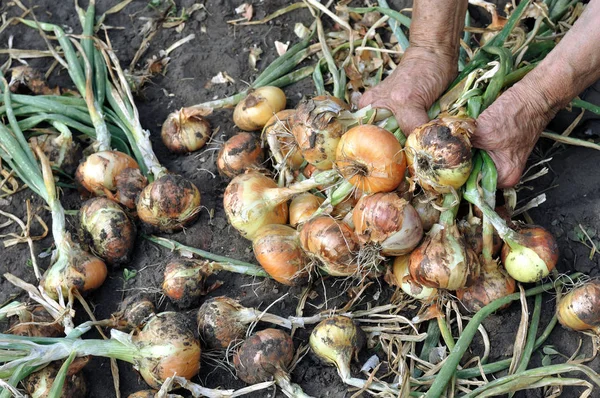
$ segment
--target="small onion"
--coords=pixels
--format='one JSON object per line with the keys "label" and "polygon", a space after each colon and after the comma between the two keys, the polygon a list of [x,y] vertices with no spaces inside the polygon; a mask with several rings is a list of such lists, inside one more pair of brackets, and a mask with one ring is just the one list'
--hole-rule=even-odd
{"label": "small onion", "polygon": [[310,193],[303,193],[293,198],[289,206],[289,222],[292,227],[296,227],[311,217],[324,201],[324,199]]}
{"label": "small onion", "polygon": [[59,167],[71,176],[74,173],[82,156],[82,151],[80,145],[72,141],[72,139],[67,139],[65,143],[63,136],[55,134],[42,134],[30,138],[29,142],[32,147],[36,146],[40,148],[48,158],[52,165]]}
{"label": "small onion", "polygon": [[409,169],[410,173],[424,189],[438,193],[445,193],[457,190],[468,180],[472,166],[472,147],[469,139],[475,130],[475,123],[472,119],[456,117],[440,117],[415,129],[409,136],[406,143],[406,150]]}
{"label": "small onion", "polygon": [[[456,291],[456,295],[467,310],[473,313],[478,311],[493,301],[511,294],[515,292],[516,288],[516,281],[508,275],[495,263],[490,267],[483,267],[480,276],[475,280],[471,286]],[[508,304],[500,309],[507,308]]]}
{"label": "small onion", "polygon": [[309,338],[309,346],[317,357],[327,364],[335,365],[342,380],[347,380],[351,378],[350,365],[352,359],[356,357],[365,344],[366,340],[364,333],[356,323],[350,318],[343,316],[334,316],[320,322],[314,329]]}
{"label": "small onion", "polygon": [[142,328],[148,319],[155,315],[156,309],[154,304],[149,297],[143,294],[136,294],[125,298],[119,306],[119,311],[113,315],[117,322],[117,326],[122,329],[129,330],[134,330]]}
{"label": "small onion", "polygon": [[234,111],[233,118],[234,122],[238,128],[247,131],[253,131],[263,128],[270,118],[279,111],[285,109],[286,101],[285,93],[280,89],[273,86],[263,86],[249,93],[248,96],[238,103]]}
{"label": "small onion", "polygon": [[92,198],[84,203],[79,212],[79,219],[80,223],[79,233],[80,239],[88,245],[92,250],[92,252],[101,258],[109,264],[115,265],[127,263],[130,259],[134,246],[136,235],[135,225],[130,219],[120,205],[113,201],[106,198]]}
{"label": "small onion", "polygon": [[273,224],[264,226],[258,230],[256,235],[253,240],[253,249],[255,257],[259,263],[271,277],[280,283],[291,286],[304,282],[308,274],[306,257],[301,247],[299,239],[298,232],[289,226],[277,224]]}
{"label": "small onion", "polygon": [[162,286],[163,293],[181,308],[187,308],[196,303],[199,298],[207,294],[221,285],[218,282],[209,287],[205,287],[205,281],[212,273],[205,265],[205,261],[181,258],[177,258],[170,261],[166,266],[164,273],[164,280]]}
{"label": "small onion", "polygon": [[220,174],[227,177],[232,178],[250,169],[259,169],[264,159],[264,156],[260,141],[257,135],[252,133],[242,132],[233,136],[224,143],[218,155],[216,163]]}
{"label": "small onion", "polygon": [[[62,364],[59,362],[52,362],[42,369],[31,374],[24,379],[22,383],[29,396],[36,398],[46,398],[50,396],[51,389],[55,381]],[[78,398],[85,397],[87,392],[87,386],[81,369],[86,365],[89,359],[86,357],[81,358],[77,358],[69,365],[62,389],[60,392],[60,398]]]}
{"label": "small onion", "polygon": [[403,290],[403,292],[412,297],[421,300],[430,300],[438,296],[438,289],[424,286],[414,281],[409,272],[409,255],[403,255],[395,258],[393,263],[391,284],[398,286]]}
{"label": "small onion", "polygon": [[578,331],[592,331],[597,334],[600,332],[600,281],[596,280],[592,280],[572,290],[561,298],[557,306],[556,313],[558,320],[564,327]]}
{"label": "small onion", "polygon": [[319,267],[328,274],[334,276],[348,276],[353,275],[359,272],[357,261],[357,256],[360,248],[358,237],[347,224],[338,221],[328,216],[318,216],[305,222],[300,228],[300,241],[302,247],[309,257],[313,257],[319,261]]}
{"label": "small onion", "polygon": [[162,127],[161,132],[161,137],[165,145],[171,152],[178,153],[189,153],[201,149],[211,137],[212,132],[209,123],[202,116],[206,115],[205,110],[196,111],[192,108],[183,108],[178,111],[169,114]]}
{"label": "small onion", "polygon": [[181,176],[172,174],[165,174],[145,187],[138,198],[137,203],[137,213],[139,218],[145,223],[162,231],[169,232],[179,230],[196,219],[199,215],[201,196],[200,192],[193,183]]}
{"label": "small onion", "polygon": [[429,231],[435,223],[436,224],[439,220],[441,212],[433,206],[431,199],[427,199],[424,195],[419,195],[412,199],[411,204],[417,212],[421,218],[422,224],[424,231]]}
{"label": "small onion", "polygon": [[[474,217],[470,217],[465,220],[462,220],[457,223],[458,228],[463,235],[469,247],[478,255],[482,254],[483,246],[483,226],[480,218]],[[493,239],[492,255],[495,256],[499,253],[502,247],[503,243],[498,234],[494,230]]]}
{"label": "small onion", "polygon": [[392,133],[379,127],[371,125],[361,125],[351,129],[341,138],[337,147],[335,165],[345,179],[365,193],[388,192],[395,190],[403,180],[406,168],[406,161],[401,145]]}
{"label": "small onion", "polygon": [[296,110],[291,109],[281,111],[274,115],[267,123],[263,131],[263,136],[269,144],[273,157],[277,164],[281,164],[285,161],[286,165],[292,170],[298,170],[305,161],[292,134],[290,122],[295,114]]}
{"label": "small onion", "polygon": [[519,282],[528,283],[532,283],[538,281],[549,274],[555,266],[558,260],[558,245],[553,235],[543,228],[538,226],[534,226],[519,230],[517,241],[506,240],[501,253],[502,262],[509,275]]}
{"label": "small onion", "polygon": [[20,311],[18,315],[18,322],[13,321],[7,333],[20,336],[37,337],[59,337],[64,335],[64,327],[52,317],[44,307],[40,305],[36,305],[30,310]]}

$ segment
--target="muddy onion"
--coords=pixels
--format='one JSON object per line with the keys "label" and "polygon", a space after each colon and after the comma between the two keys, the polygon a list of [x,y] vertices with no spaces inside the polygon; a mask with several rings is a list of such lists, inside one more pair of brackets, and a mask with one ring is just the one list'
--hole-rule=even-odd
{"label": "muddy onion", "polygon": [[289,223],[293,228],[310,218],[319,207],[323,203],[324,199],[310,193],[303,193],[293,198],[289,206]]}
{"label": "muddy onion", "polygon": [[439,221],[440,211],[435,208],[432,203],[431,199],[427,199],[425,195],[419,195],[412,199],[411,204],[417,212],[421,218],[422,224],[424,231],[429,231],[433,225]]}
{"label": "muddy onion", "polygon": [[[24,379],[22,383],[29,396],[36,398],[45,398],[50,396],[50,392],[54,382],[63,363],[54,361],[50,363],[42,369],[31,374]],[[62,389],[59,396],[62,398],[78,398],[85,397],[87,392],[87,386],[81,369],[88,363],[88,356],[81,358],[77,358],[69,365]]]}
{"label": "muddy onion", "polygon": [[204,109],[199,114],[191,108],[183,108],[178,111],[169,114],[162,127],[161,132],[161,137],[165,145],[171,152],[178,153],[186,153],[195,151],[202,148],[210,138],[212,132],[209,123],[201,116],[205,114]]}
{"label": "muddy onion", "polygon": [[365,196],[360,199],[353,211],[353,222],[356,234],[362,245],[374,245],[383,256],[396,256],[410,253],[420,241],[423,235],[423,230],[420,217],[416,211],[406,200],[402,199],[395,193],[379,193]]}
{"label": "muddy onion", "polygon": [[558,320],[563,326],[576,331],[592,331],[596,333],[600,332],[600,281],[593,280],[575,288],[561,298],[558,303],[556,313]]}
{"label": "muddy onion", "polygon": [[48,158],[52,165],[54,165],[60,168],[70,175],[75,171],[81,158],[82,154],[81,146],[70,139],[66,142],[61,142],[63,138],[61,135],[49,134],[42,134],[32,137],[28,140],[31,146],[38,146]]}
{"label": "muddy onion", "polygon": [[342,136],[337,147],[335,165],[344,178],[356,187],[366,193],[387,192],[395,190],[404,178],[406,167],[406,160],[400,143],[390,132],[379,127],[371,125],[363,125],[352,128]]}
{"label": "muddy onion", "polygon": [[262,128],[274,114],[284,109],[286,104],[286,98],[285,94],[281,89],[271,86],[264,86],[250,92],[247,97],[238,103],[234,111],[233,118],[235,125],[244,131],[254,131]]}
{"label": "muddy onion", "polygon": [[[470,312],[475,313],[493,301],[506,296],[515,292],[516,288],[516,281],[508,275],[505,271],[495,264],[491,267],[483,267],[480,276],[468,287],[456,291],[456,295],[466,309]],[[507,308],[508,304],[500,309]]]}
{"label": "muddy onion", "polygon": [[64,327],[52,317],[44,307],[40,305],[36,305],[30,310],[20,311],[18,315],[18,321],[12,323],[7,333],[21,336],[36,337],[59,337],[64,335]]}
{"label": "muddy onion", "polygon": [[138,198],[137,203],[137,213],[140,220],[162,231],[168,232],[182,229],[186,225],[192,222],[198,217],[200,208],[201,196],[200,192],[194,184],[180,175],[170,174],[165,174],[145,187]]}
{"label": "muddy onion", "polygon": [[167,263],[164,273],[164,280],[162,286],[163,293],[181,308],[187,308],[196,302],[200,297],[205,295],[219,286],[219,283],[206,288],[205,282],[210,274],[209,270],[204,265],[206,261],[181,258],[175,258]]}
{"label": "muddy onion", "polygon": [[403,292],[412,297],[421,300],[428,300],[437,297],[438,293],[438,289],[424,286],[414,281],[409,272],[409,255],[403,255],[395,258],[393,263],[392,272],[393,279],[391,280],[392,284],[401,288]]}
{"label": "muddy onion", "polygon": [[[289,109],[281,111],[274,115],[267,123],[263,131],[263,136],[269,144],[270,148],[278,150],[279,154],[273,153],[273,157],[277,162],[284,161],[291,170],[298,170],[305,161],[292,134],[290,122],[295,114],[296,110]],[[281,159],[276,158],[281,155]]]}
{"label": "muddy onion", "polygon": [[309,341],[310,347],[317,357],[327,364],[335,365],[342,380],[346,380],[351,377],[350,366],[352,359],[356,357],[365,344],[366,340],[364,333],[356,323],[350,318],[343,316],[334,316],[320,322],[314,329],[310,336]]}
{"label": "muddy onion", "polygon": [[247,170],[260,168],[264,158],[263,150],[259,139],[257,135],[252,133],[242,132],[233,136],[226,141],[219,152],[216,163],[219,173],[224,176],[231,178],[242,173]]}
{"label": "muddy onion", "polygon": [[307,259],[301,247],[298,232],[289,226],[277,224],[272,224],[264,226],[258,230],[256,235],[253,240],[253,249],[256,259],[269,275],[278,282],[290,286],[299,284],[308,276],[307,265]]}
{"label": "muddy onion", "polygon": [[469,139],[475,130],[474,120],[466,118],[454,117],[441,117],[419,127],[414,130],[409,136],[406,143],[406,151],[409,169],[410,173],[425,190],[441,193],[445,193],[457,190],[468,180],[472,165],[472,147]]}
{"label": "muddy onion", "polygon": [[136,294],[125,298],[119,306],[119,311],[114,316],[118,323],[118,326],[127,330],[135,330],[143,327],[147,320],[155,314],[156,309],[153,302],[145,294]]}
{"label": "muddy onion", "polygon": [[106,198],[92,198],[84,203],[79,212],[79,235],[81,240],[90,247],[92,252],[110,264],[114,265],[121,264],[128,262],[134,247],[136,232],[134,224],[118,203]]}
{"label": "muddy onion", "polygon": [[338,221],[328,216],[318,216],[307,221],[300,226],[300,241],[302,247],[309,257],[317,259],[319,263],[319,267],[328,274],[334,276],[349,276],[358,273],[357,255],[360,247],[358,239],[356,235],[348,225],[343,222]]}

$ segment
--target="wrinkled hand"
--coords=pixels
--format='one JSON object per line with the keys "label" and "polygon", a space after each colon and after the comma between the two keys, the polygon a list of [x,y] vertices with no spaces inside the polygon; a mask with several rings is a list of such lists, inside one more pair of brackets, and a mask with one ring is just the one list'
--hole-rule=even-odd
{"label": "wrinkled hand", "polygon": [[376,108],[384,108],[393,112],[404,134],[409,135],[416,127],[429,121],[427,111],[431,106],[441,95],[457,74],[457,64],[454,54],[450,55],[420,47],[409,47],[398,66],[390,76],[377,86],[367,91],[362,97],[359,104],[361,108],[370,105]]}

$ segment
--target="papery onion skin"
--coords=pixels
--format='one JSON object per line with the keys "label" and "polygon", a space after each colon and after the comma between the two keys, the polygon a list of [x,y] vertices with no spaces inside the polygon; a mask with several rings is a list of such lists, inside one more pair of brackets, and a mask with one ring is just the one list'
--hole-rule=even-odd
{"label": "papery onion skin", "polygon": [[414,281],[409,272],[409,255],[403,255],[395,258],[392,267],[392,273],[393,279],[391,280],[392,284],[401,288],[403,292],[412,297],[421,300],[430,300],[438,296],[438,289],[424,286]]}
{"label": "papery onion skin", "polygon": [[[511,277],[502,269],[499,266],[488,269],[482,269],[480,276],[475,280],[471,286],[456,291],[456,295],[466,309],[474,314],[493,301],[514,293],[516,289],[516,281]],[[501,310],[507,308],[510,303],[498,309]]]}
{"label": "papery onion skin", "polygon": [[242,132],[233,136],[224,143],[217,157],[217,167],[220,174],[225,177],[232,178],[250,169],[259,169],[264,159],[264,153],[258,136],[252,133]]}
{"label": "papery onion skin", "polygon": [[212,133],[209,122],[201,116],[185,108],[169,114],[162,127],[161,132],[161,137],[166,147],[173,153],[187,153],[199,150],[203,147],[210,138]]}
{"label": "papery onion skin", "polygon": [[279,112],[272,117],[267,123],[263,131],[263,138],[267,137],[274,134],[279,144],[279,146],[282,154],[285,159],[287,166],[292,170],[299,170],[304,162],[304,158],[300,151],[293,135],[292,136],[290,121],[293,120],[296,110],[294,109],[288,109]]}
{"label": "papery onion skin", "polygon": [[416,211],[408,202],[393,193],[380,193],[364,196],[359,200],[353,212],[353,222],[357,236],[361,244],[376,244],[380,249],[381,255],[388,256],[397,256],[410,253],[418,244],[423,236],[423,230],[420,217]]}
{"label": "papery onion skin", "polygon": [[419,195],[412,199],[411,204],[417,212],[421,218],[422,224],[424,231],[428,231],[439,221],[441,212],[434,207],[431,202],[431,199],[427,199],[424,195]]}
{"label": "papery onion skin", "polygon": [[234,111],[233,118],[234,122],[238,128],[247,131],[254,131],[263,128],[270,118],[275,114],[285,109],[286,101],[285,93],[280,89],[273,86],[264,86],[250,92],[246,98],[239,102]]}
{"label": "papery onion skin", "polygon": [[425,190],[441,193],[447,193],[460,188],[468,179],[472,166],[472,147],[469,139],[475,130],[475,123],[473,119],[457,117],[441,117],[416,128],[409,136],[406,143],[406,151],[409,169],[410,173]]}
{"label": "papery onion skin", "polygon": [[324,201],[324,199],[310,193],[303,193],[293,198],[289,206],[289,223],[292,227],[296,227],[300,224],[309,219]]}
{"label": "papery onion skin", "polygon": [[[29,396],[36,398],[45,398],[49,397],[52,386],[55,381],[63,361],[53,361],[42,369],[31,374],[24,379],[22,383]],[[60,398],[78,398],[85,397],[87,393],[87,385],[83,374],[80,370],[87,364],[88,358],[76,358],[69,366],[62,390],[60,392]]]}
{"label": "papery onion skin", "polygon": [[330,275],[335,276],[348,276],[356,274],[358,270],[357,257],[360,247],[357,236],[347,224],[335,220],[328,216],[318,216],[301,224],[300,231],[300,240],[303,250],[311,257],[313,257],[320,261],[319,267]]}
{"label": "papery onion skin", "polygon": [[555,267],[558,261],[559,251],[557,243],[552,234],[541,227],[537,226],[524,228],[519,231],[520,240],[518,241],[519,247],[512,248],[510,244],[505,243],[502,249],[501,258],[506,270],[512,278],[520,282],[527,283],[532,283],[540,280],[548,275]]}
{"label": "papery onion skin", "polygon": [[168,232],[179,230],[194,221],[199,215],[201,199],[201,194],[194,184],[182,176],[173,174],[165,174],[144,188],[137,201],[137,209],[138,217],[145,223],[161,231]]}
{"label": "papery onion skin", "polygon": [[218,283],[209,287],[205,286],[206,279],[211,275],[203,265],[203,261],[183,258],[176,258],[169,261],[165,267],[163,284],[162,285],[162,290],[165,295],[180,308],[187,308],[197,302],[199,298],[207,294],[219,286]]}
{"label": "papery onion skin", "polygon": [[258,230],[253,242],[253,250],[256,258],[259,263],[271,277],[280,283],[290,286],[298,285],[305,281],[308,275],[307,264],[307,259],[301,247],[298,232],[289,226],[277,224],[273,224],[262,227]]}
{"label": "papery onion skin", "polygon": [[92,198],[84,203],[79,212],[79,233],[80,239],[88,245],[95,254],[111,265],[117,265],[127,263],[130,259],[134,246],[136,235],[135,225],[130,219],[120,205],[109,199],[105,198]]}
{"label": "papery onion skin", "polygon": [[352,218],[350,214],[353,210],[360,199],[364,194],[360,189],[356,189],[351,193],[341,202],[334,206],[332,211],[331,216],[338,219],[340,218],[344,218],[347,216]]}
{"label": "papery onion skin", "polygon": [[152,317],[139,334],[133,337],[133,341],[143,356],[138,365],[140,373],[147,384],[153,388],[158,388],[167,378],[176,374],[189,380],[199,372],[201,350],[199,342],[194,336],[190,323],[184,314],[172,312],[165,312]]}
{"label": "papery onion skin", "polygon": [[210,298],[202,304],[198,310],[197,315],[198,332],[204,345],[209,348],[227,348],[231,343],[244,337],[249,325],[241,320],[238,315],[244,308],[234,299],[224,296]]}
{"label": "papery onion skin", "polygon": [[[471,224],[468,220],[462,220],[457,223],[458,228],[463,235],[469,247],[478,255],[482,255],[483,245],[483,226],[481,220],[477,220],[475,224]],[[492,257],[498,255],[502,248],[503,242],[499,235],[494,230],[493,239]]]}
{"label": "papery onion skin", "polygon": [[600,281],[593,280],[575,288],[561,298],[557,305],[556,313],[558,320],[564,327],[577,331],[592,331],[596,333],[600,332]]}
{"label": "papery onion skin", "polygon": [[56,322],[55,320],[42,305],[36,305],[29,311],[27,311],[25,316],[19,314],[19,318],[17,322],[11,322],[11,326],[6,333],[20,336],[37,337],[57,337],[64,336],[64,328],[60,322]]}
{"label": "papery onion skin", "polygon": [[55,165],[59,167],[68,174],[71,175],[75,172],[80,160],[82,156],[82,151],[80,145],[77,143],[72,141],[65,152],[61,165],[57,164],[60,158],[62,149],[57,140],[61,136],[53,134],[42,134],[30,138],[28,141],[32,147],[37,146],[41,149],[48,158],[52,165]]}
{"label": "papery onion skin", "polygon": [[336,158],[335,165],[345,179],[365,193],[390,192],[396,189],[403,180],[407,163],[400,143],[389,131],[373,125],[361,125],[351,129],[342,136],[336,149]]}

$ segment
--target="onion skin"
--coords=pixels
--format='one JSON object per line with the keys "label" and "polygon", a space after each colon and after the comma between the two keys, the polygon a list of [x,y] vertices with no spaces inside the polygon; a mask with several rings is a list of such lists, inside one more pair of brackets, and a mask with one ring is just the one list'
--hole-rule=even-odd
{"label": "onion skin", "polygon": [[220,286],[220,283],[216,283],[209,287],[205,287],[205,282],[211,273],[202,265],[206,262],[191,259],[177,258],[170,261],[166,266],[164,273],[164,280],[162,286],[163,293],[173,301],[179,308],[187,308],[198,301],[199,298],[207,294]]}
{"label": "onion skin", "polygon": [[406,200],[402,199],[395,193],[378,193],[370,195],[363,196],[358,202],[353,212],[353,222],[357,236],[361,244],[376,244],[380,249],[381,255],[388,256],[397,256],[410,253],[418,244],[423,236],[423,230],[420,217],[416,211]]}
{"label": "onion skin", "polygon": [[409,255],[403,255],[395,258],[393,263],[391,277],[388,277],[389,283],[395,286],[399,286],[403,291],[403,292],[412,297],[421,300],[430,300],[438,296],[438,289],[424,286],[414,281],[409,272]]}
{"label": "onion skin", "polygon": [[[516,291],[516,281],[498,266],[495,265],[489,269],[484,268],[479,276],[471,286],[456,291],[456,295],[466,309],[474,314],[493,301],[511,294]],[[499,309],[500,310],[507,308],[510,303]]]}
{"label": "onion skin", "polygon": [[273,115],[285,109],[286,101],[285,93],[279,88],[272,86],[265,86],[257,89],[248,94],[248,96],[238,103],[234,111],[233,118],[234,122],[238,128],[247,131],[254,131],[263,128]]}
{"label": "onion skin", "polygon": [[226,348],[234,341],[243,339],[249,326],[247,322],[243,322],[238,315],[244,308],[234,299],[224,296],[220,296],[205,301],[198,310],[197,315],[198,332],[205,346],[209,348]]}
{"label": "onion skin", "polygon": [[161,132],[161,137],[166,147],[173,153],[189,153],[201,149],[211,137],[212,132],[209,122],[200,115],[189,109],[183,108],[178,111],[169,114],[162,127]]}
{"label": "onion skin", "polygon": [[559,322],[565,327],[577,331],[592,331],[597,334],[600,332],[600,281],[593,280],[575,288],[561,298],[557,306],[556,314]]}
{"label": "onion skin", "polygon": [[92,198],[84,203],[79,212],[79,237],[84,242],[92,249],[92,252],[101,258],[110,265],[117,265],[129,262],[134,246],[136,235],[135,225],[119,205],[113,201],[106,198]]}
{"label": "onion skin", "polygon": [[43,134],[31,137],[28,141],[32,147],[36,146],[40,148],[48,158],[52,165],[58,166],[68,174],[71,175],[75,172],[82,156],[82,151],[80,146],[78,143],[71,141],[68,146],[61,163],[59,164],[62,150],[60,143],[56,141],[61,137],[57,134]]}
{"label": "onion skin", "polygon": [[290,286],[294,286],[303,283],[308,275],[307,264],[307,259],[301,247],[298,232],[289,226],[276,224],[270,224],[259,229],[253,241],[253,249],[256,259],[269,275],[278,282]]}
{"label": "onion skin", "polygon": [[557,243],[553,235],[543,228],[538,226],[525,228],[520,230],[519,233],[520,238],[517,245],[513,248],[510,244],[505,243],[502,249],[501,256],[502,261],[509,275],[519,282],[530,283],[536,282],[547,276],[554,267],[558,261],[559,251]]}
{"label": "onion skin", "polygon": [[[53,384],[62,365],[62,362],[52,362],[42,369],[27,376],[22,383],[29,396],[37,398],[44,398],[48,397]],[[86,356],[74,360],[68,368],[63,387],[60,393],[60,398],[78,398],[85,397],[87,393],[87,387],[83,373],[79,371],[86,365],[89,360]]]}
{"label": "onion skin", "polygon": [[317,216],[301,225],[300,230],[300,240],[302,248],[310,257],[313,257],[320,261],[319,267],[330,275],[335,276],[349,276],[358,273],[357,255],[360,248],[358,237],[347,224],[335,220],[328,216]]}
{"label": "onion skin", "polygon": [[242,132],[233,136],[224,143],[218,155],[216,164],[220,174],[225,177],[232,178],[250,169],[259,169],[264,159],[264,155],[259,138],[256,134]]}
{"label": "onion skin", "polygon": [[36,305],[24,315],[19,314],[18,322],[11,322],[11,326],[6,333],[20,336],[37,337],[57,337],[64,336],[64,328],[59,321],[57,323],[42,305]]}
{"label": "onion skin", "polygon": [[[467,220],[457,222],[458,228],[465,238],[468,246],[478,255],[482,255],[483,245],[483,226],[480,220],[473,224]],[[503,245],[503,241],[494,229],[493,240],[492,256],[498,255]]]}
{"label": "onion skin", "polygon": [[119,307],[120,309],[114,316],[118,321],[119,327],[126,330],[136,330],[142,328],[148,319],[155,314],[156,310],[153,302],[145,294],[138,294],[126,297],[121,303]]}
{"label": "onion skin", "polygon": [[365,193],[390,192],[397,188],[404,178],[407,163],[401,145],[393,134],[379,127],[371,125],[361,125],[350,129],[340,140],[336,150],[336,158],[335,165],[345,179]]}
{"label": "onion skin", "polygon": [[194,336],[189,324],[189,320],[183,314],[172,312],[165,312],[152,317],[138,335],[133,337],[134,342],[143,356],[138,365],[140,374],[150,387],[157,388],[168,378],[176,374],[189,380],[199,372],[201,350],[199,341]]}
{"label": "onion skin", "polygon": [[324,199],[310,193],[303,193],[293,198],[289,206],[289,224],[294,228],[305,221],[309,219],[324,201]]}
{"label": "onion skin", "polygon": [[345,128],[336,118],[342,111],[351,109],[346,103],[334,97],[325,95],[323,96],[318,96],[300,103],[296,109],[296,113],[290,122],[292,127],[292,132],[299,147],[301,153],[305,160],[312,165],[321,170],[327,170],[332,168],[335,159],[337,147],[340,139],[345,132]]}
{"label": "onion skin", "polygon": [[195,220],[199,215],[201,199],[201,194],[195,185],[188,180],[181,176],[173,174],[165,174],[144,188],[137,201],[137,209],[138,217],[145,223],[161,231],[168,232],[176,231],[181,229]]}
{"label": "onion skin", "polygon": [[437,193],[447,193],[460,188],[468,179],[472,166],[472,155],[470,138],[476,128],[474,119],[455,117],[440,117],[415,129],[409,136],[406,143],[406,150],[409,169],[410,173],[425,190]]}
{"label": "onion skin", "polygon": [[277,140],[281,154],[284,158],[287,165],[291,170],[299,170],[304,162],[304,158],[300,151],[293,135],[292,135],[290,122],[293,118],[296,112],[296,109],[287,109],[279,112],[271,117],[265,126],[263,133],[263,137],[268,139],[268,137],[274,135]]}
{"label": "onion skin", "polygon": [[157,393],[158,393],[158,390],[143,390],[131,394],[126,398],[155,398]]}
{"label": "onion skin", "polygon": [[412,199],[411,204],[420,216],[422,222],[423,230],[428,231],[439,221],[441,212],[435,208],[433,206],[430,200],[426,199],[424,195],[419,195]]}

